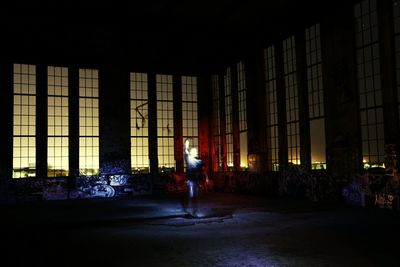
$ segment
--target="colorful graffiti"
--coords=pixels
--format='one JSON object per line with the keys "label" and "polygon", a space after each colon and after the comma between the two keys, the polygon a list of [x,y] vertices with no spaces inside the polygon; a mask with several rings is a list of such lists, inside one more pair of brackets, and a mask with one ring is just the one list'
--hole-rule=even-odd
{"label": "colorful graffiti", "polygon": [[328,175],[327,171],[323,169],[310,171],[298,165],[288,165],[281,173],[279,177],[278,187],[279,189],[279,195],[283,197],[300,198],[308,199],[314,201],[334,201],[337,199],[337,195],[335,191],[336,186],[332,177]]}
{"label": "colorful graffiti", "polygon": [[385,168],[371,168],[367,170],[362,174],[358,175],[351,179],[349,185],[345,186],[342,191],[343,197],[346,203],[354,205],[366,206],[373,205],[382,208],[395,209],[399,209],[398,201],[400,192],[400,176],[398,172],[396,152],[396,145],[392,144],[386,144],[385,147],[386,156],[385,161]]}
{"label": "colorful graffiti", "polygon": [[150,174],[141,174],[137,175],[131,174],[104,174],[106,175],[94,176],[62,177],[52,178],[13,179],[13,186],[12,190],[15,196],[18,200],[34,200],[38,199],[49,200],[57,200],[83,198],[105,198],[116,197],[124,195],[136,195],[151,194],[153,186],[152,180]]}
{"label": "colorful graffiti", "polygon": [[85,198],[106,197],[112,197],[115,195],[115,191],[113,187],[109,185],[109,182],[106,176],[81,176],[76,178],[74,190],[69,193],[69,198],[73,199],[78,198]]}
{"label": "colorful graffiti", "polygon": [[398,208],[399,204],[399,197],[391,194],[376,194],[375,196],[375,200],[374,204],[379,207],[382,208],[387,208],[389,209]]}
{"label": "colorful graffiti", "polygon": [[[385,168],[371,168],[360,174],[353,175],[349,177],[332,177],[327,170],[309,170],[297,165],[290,165],[279,172],[263,172],[263,173],[244,171],[213,172],[204,188],[211,191],[246,194],[260,194],[268,196],[302,199],[307,199],[313,201],[342,201],[347,204],[361,206],[373,206],[395,210],[399,210],[400,180],[397,163],[396,153],[396,146],[390,144],[385,146],[386,155]],[[181,193],[187,191],[187,180],[184,174],[179,174],[172,172],[160,172],[157,176],[146,173],[135,174],[111,171],[123,171],[125,162],[114,162],[104,165],[106,172],[98,176],[86,176],[70,177],[14,179],[12,185],[17,199],[24,200],[46,199],[45,200],[76,198],[116,197],[126,195],[138,195],[164,193]],[[114,167],[122,163],[122,167]]]}
{"label": "colorful graffiti", "polygon": [[116,174],[112,175],[109,175],[107,176],[108,182],[110,186],[125,186],[129,184],[129,180],[131,176],[130,174]]}
{"label": "colorful graffiti", "polygon": [[352,205],[365,206],[365,195],[368,195],[369,190],[367,185],[368,181],[367,177],[365,176],[358,176],[347,186],[345,186],[342,190],[342,195],[346,203]]}
{"label": "colorful graffiti", "polygon": [[99,185],[92,186],[88,186],[84,187],[84,186],[78,188],[70,192],[69,198],[73,199],[80,198],[92,198],[101,197],[105,198],[110,197],[114,197],[115,195],[115,190],[112,186],[108,185],[98,184]]}
{"label": "colorful graffiti", "polygon": [[130,171],[131,170],[130,163],[128,160],[120,159],[122,160],[111,160],[105,161],[102,165],[100,169],[100,173],[103,175],[123,174],[124,174]]}

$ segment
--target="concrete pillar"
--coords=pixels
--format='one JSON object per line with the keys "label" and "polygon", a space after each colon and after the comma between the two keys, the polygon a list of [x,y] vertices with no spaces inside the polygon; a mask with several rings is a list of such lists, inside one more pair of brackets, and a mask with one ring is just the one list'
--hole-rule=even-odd
{"label": "concrete pillar", "polygon": [[182,116],[182,80],[180,75],[173,75],[173,105],[174,127],[174,150],[176,166],[176,173],[183,173],[184,171],[183,145],[183,141]]}
{"label": "concrete pillar", "polygon": [[79,175],[79,69],[75,67],[70,67],[69,70],[69,152],[69,177],[75,177]]}
{"label": "concrete pillar", "polygon": [[309,117],[308,96],[308,88],[306,52],[305,41],[305,31],[303,30],[295,34],[296,68],[297,80],[297,84],[299,100],[299,127],[300,133],[300,159],[301,165],[307,169],[311,170],[311,152],[310,129]]}
{"label": "concrete pillar", "polygon": [[131,173],[130,154],[130,78],[129,71],[111,65],[107,65],[99,71],[99,112],[100,126],[99,130],[100,134],[100,165],[103,173],[117,172],[126,173]]}
{"label": "concrete pillar", "polygon": [[393,4],[392,0],[382,0],[377,1],[378,21],[378,26],[380,50],[380,59],[381,77],[383,100],[384,131],[386,144],[400,144],[398,102],[398,98],[395,69],[396,69],[395,55],[393,15]]}
{"label": "concrete pillar", "polygon": [[284,63],[283,58],[283,45],[281,41],[280,43],[275,46],[276,68],[276,77],[277,97],[278,119],[279,149],[279,169],[282,170],[286,168],[288,161],[287,139],[286,118],[286,103],[285,96],[286,98],[285,85]]}
{"label": "concrete pillar", "polygon": [[1,111],[0,122],[2,126],[2,130],[0,132],[0,189],[8,190],[12,177],[12,166],[13,144],[13,63],[2,63],[0,66],[0,109]]}
{"label": "concrete pillar", "polygon": [[153,176],[156,176],[158,173],[158,155],[157,148],[158,144],[157,137],[157,114],[156,91],[156,75],[153,71],[148,74],[148,96],[149,102],[148,106],[149,110],[149,121],[148,119],[149,127],[149,151],[150,171]]}
{"label": "concrete pillar", "polygon": [[39,64],[36,68],[36,93],[37,91],[36,102],[37,106],[36,107],[36,177],[43,178],[48,176],[47,171],[48,166],[47,161],[47,148],[48,140],[47,142],[48,128],[48,110],[47,77],[47,65]]}
{"label": "concrete pillar", "polygon": [[232,121],[233,143],[233,157],[234,169],[235,171],[239,171],[241,170],[240,165],[240,142],[239,119],[239,114],[238,91],[238,77],[237,64],[233,64],[231,67],[231,86],[232,108]]}
{"label": "concrete pillar", "polygon": [[211,129],[212,115],[212,106],[211,75],[205,74],[197,77],[198,110],[199,148],[199,157],[203,160],[205,164],[205,168],[208,174],[210,172],[212,163],[211,156],[211,141],[212,133]]}
{"label": "concrete pillar", "polygon": [[225,93],[224,86],[225,88],[224,81],[224,74],[222,73],[220,74],[219,75],[219,85],[220,113],[220,127],[221,141],[222,157],[223,171],[227,171],[228,167],[227,166],[227,154],[226,135],[226,121],[225,100],[225,96],[224,91]]}
{"label": "concrete pillar", "polygon": [[321,25],[321,37],[322,59],[323,79],[325,92],[326,122],[326,133],[327,167],[329,172],[335,176],[340,177],[344,177],[349,176],[361,170],[362,166],[362,161],[360,135],[360,128],[358,102],[358,94],[356,82],[355,50],[354,41],[354,31],[353,27],[354,21],[353,14],[353,10],[350,6],[341,12],[341,20],[325,20]]}
{"label": "concrete pillar", "polygon": [[244,62],[245,68],[246,83],[247,95],[246,99],[247,113],[248,139],[248,162],[250,171],[261,172],[271,170],[271,166],[267,162],[267,142],[266,119],[266,93],[265,88],[264,65],[263,51],[262,50],[252,55],[247,57]]}
{"label": "concrete pillar", "polygon": [[[222,124],[221,105],[221,86],[223,86],[222,75],[216,74],[212,74],[212,83],[216,82],[216,86],[218,90],[217,92],[211,92],[217,95],[218,99],[218,104],[216,108],[213,102],[212,107],[212,111],[211,136],[211,153],[213,167],[212,165],[212,171],[218,171],[223,170],[223,159],[222,146],[223,148],[222,141],[222,134],[221,130]],[[213,78],[216,77],[216,80]]]}

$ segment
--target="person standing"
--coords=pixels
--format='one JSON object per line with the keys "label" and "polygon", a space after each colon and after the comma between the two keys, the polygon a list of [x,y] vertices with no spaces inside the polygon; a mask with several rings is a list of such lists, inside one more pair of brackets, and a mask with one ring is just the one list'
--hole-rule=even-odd
{"label": "person standing", "polygon": [[190,147],[190,142],[187,138],[184,143],[184,157],[186,164],[186,175],[187,179],[188,193],[187,197],[188,197],[187,205],[184,209],[188,208],[190,212],[188,213],[192,216],[196,217],[198,212],[198,199],[200,191],[200,184],[202,176],[202,167],[204,164],[202,160],[198,158],[198,152],[196,147]]}

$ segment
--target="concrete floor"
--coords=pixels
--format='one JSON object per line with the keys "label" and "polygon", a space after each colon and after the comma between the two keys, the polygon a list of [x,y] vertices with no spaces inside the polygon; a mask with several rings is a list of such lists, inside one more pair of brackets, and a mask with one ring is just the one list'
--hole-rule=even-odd
{"label": "concrete floor", "polygon": [[400,266],[399,246],[400,236],[400,212],[375,208],[346,207],[339,205],[323,205],[302,200],[269,199],[261,197],[215,193],[211,193],[202,197],[200,205],[201,218],[190,218],[185,216],[178,196],[137,197],[121,199],[100,199],[19,203],[0,205],[1,218],[0,259],[0,266],[130,266],[314,266]]}

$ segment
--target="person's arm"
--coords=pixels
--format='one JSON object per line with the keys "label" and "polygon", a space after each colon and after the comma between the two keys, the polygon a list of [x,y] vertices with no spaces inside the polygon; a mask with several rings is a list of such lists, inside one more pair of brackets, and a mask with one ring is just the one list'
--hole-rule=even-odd
{"label": "person's arm", "polygon": [[190,146],[189,141],[187,138],[184,143],[184,154],[187,154],[188,156],[189,152],[189,144]]}

